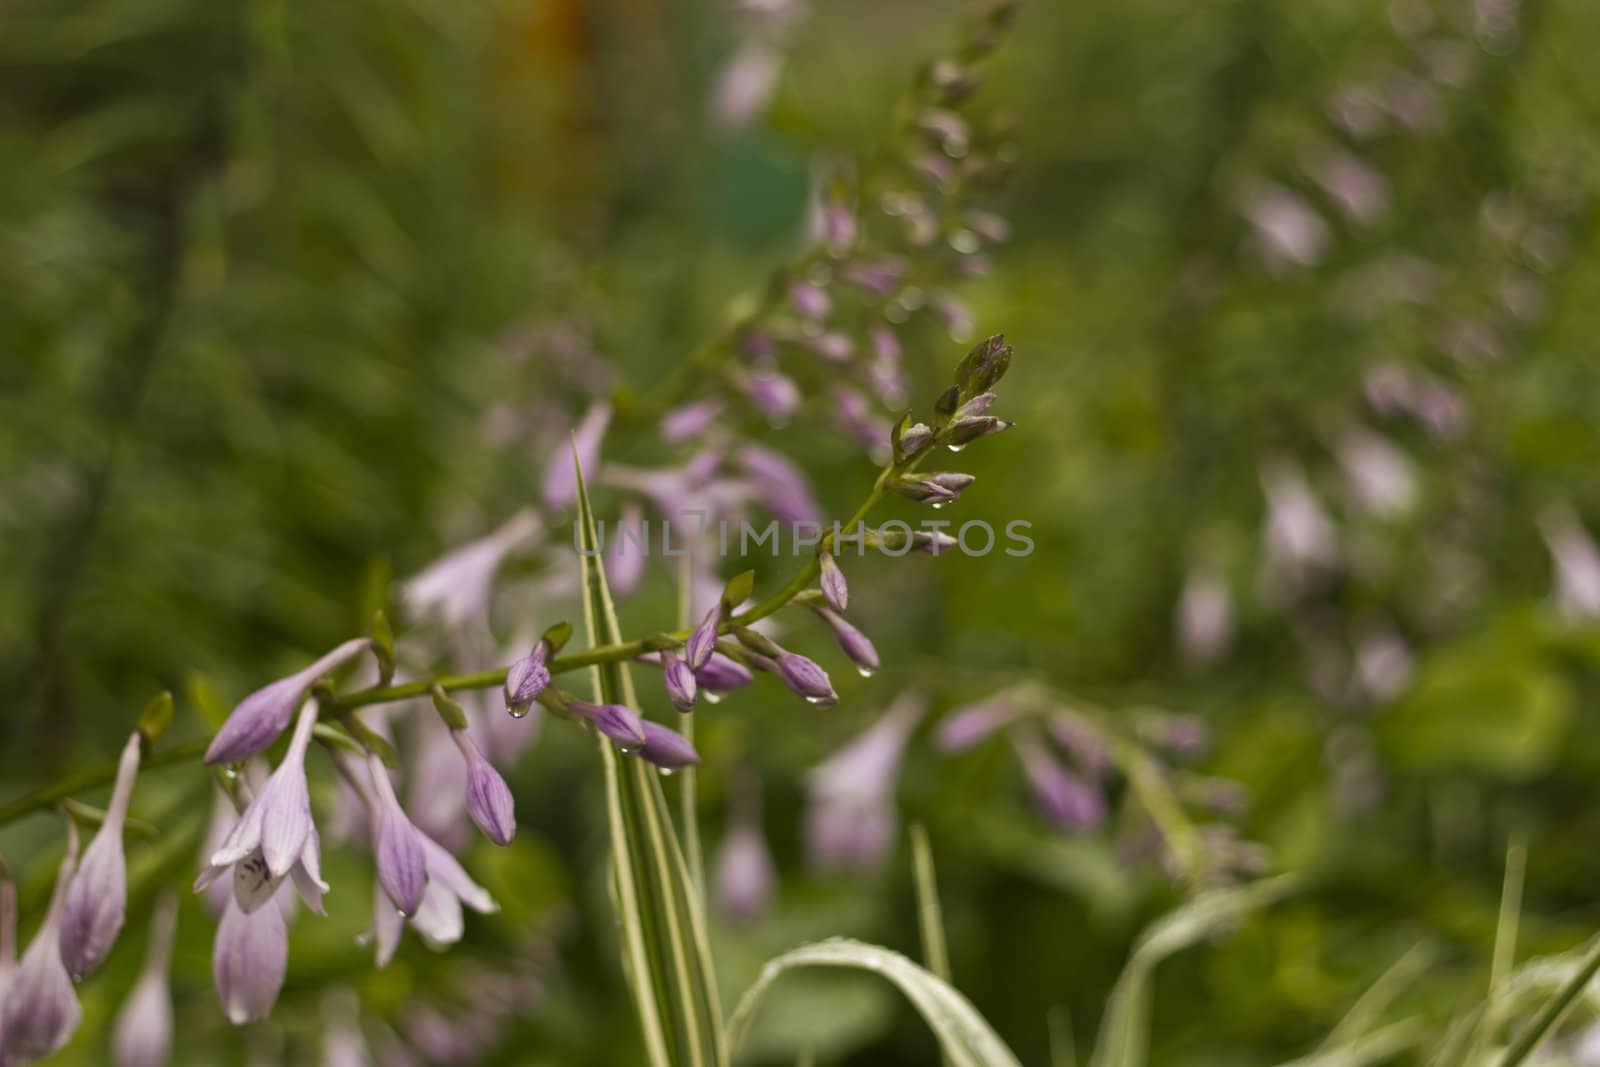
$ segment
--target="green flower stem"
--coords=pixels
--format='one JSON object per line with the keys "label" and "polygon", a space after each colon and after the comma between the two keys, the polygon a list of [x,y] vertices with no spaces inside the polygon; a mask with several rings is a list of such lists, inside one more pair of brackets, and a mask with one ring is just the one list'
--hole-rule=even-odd
{"label": "green flower stem", "polygon": [[[375,686],[340,695],[324,703],[324,717],[336,718],[338,714],[362,707],[428,696],[436,685],[448,692],[492,688],[503,685],[508,671],[504,667],[476,672],[438,676],[395,685]],[[0,826],[52,806],[75,794],[109,784],[115,777],[116,765],[114,761],[63,778],[0,806]],[[762,602],[724,622],[722,632],[770,616],[788,604],[815,580],[821,565],[813,556],[788,584]],[[553,659],[548,666],[553,676],[597,665],[633,659],[649,651],[641,639],[596,647]],[[874,507],[882,500],[892,479],[915,468],[934,446],[930,444],[914,454],[883,468],[871,493],[841,530],[843,535],[854,533]],[[211,741],[207,738],[169,747],[142,760],[143,768],[153,768],[201,758]],[[668,635],[682,642],[692,631],[682,628]],[[824,537],[823,548],[832,543],[832,531]]]}

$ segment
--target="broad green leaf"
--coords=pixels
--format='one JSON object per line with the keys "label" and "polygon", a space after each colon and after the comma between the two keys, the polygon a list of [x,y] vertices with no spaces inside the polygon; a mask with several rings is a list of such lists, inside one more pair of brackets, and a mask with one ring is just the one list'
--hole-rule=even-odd
{"label": "broad green leaf", "polygon": [[1141,936],[1111,993],[1090,1067],[1144,1067],[1148,1053],[1151,980],[1156,966],[1170,956],[1218,932],[1252,912],[1281,899],[1295,888],[1294,878],[1284,876],[1245,886],[1211,890],[1198,894],[1186,904],[1156,921]]}
{"label": "broad green leaf", "polygon": [[743,1043],[763,999],[772,985],[788,971],[804,968],[847,968],[878,974],[897,986],[923,1017],[938,1040],[942,1053],[954,1067],[1020,1067],[1019,1061],[967,999],[947,983],[904,956],[883,947],[847,939],[833,939],[797,948],[768,962],[754,985],[743,995],[728,1024],[728,1047],[736,1053]]}
{"label": "broad green leaf", "polygon": [[[721,1017],[703,916],[669,813],[657,769],[640,759],[620,756],[604,738],[598,740],[605,771],[608,814],[612,847],[612,889],[619,920],[625,968],[635,999],[648,1058],[653,1067],[719,1067],[727,1062]],[[599,554],[596,526],[581,467],[576,458],[585,619],[591,647],[619,643],[621,634]],[[592,667],[596,701],[640,707],[625,665],[607,662]]]}

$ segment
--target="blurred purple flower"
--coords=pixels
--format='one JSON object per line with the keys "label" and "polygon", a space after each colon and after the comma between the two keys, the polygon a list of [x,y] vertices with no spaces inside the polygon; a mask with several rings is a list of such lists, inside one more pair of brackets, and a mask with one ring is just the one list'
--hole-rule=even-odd
{"label": "blurred purple flower", "polygon": [[711,114],[717,125],[728,131],[742,130],[755,117],[766,109],[776,88],[783,64],[782,54],[768,43],[757,39],[751,39],[744,42],[718,72],[711,97]]}
{"label": "blurred purple flower", "polygon": [[775,863],[761,828],[759,804],[754,796],[746,797],[752,790],[737,792],[731,805],[727,831],[714,859],[712,877],[713,899],[722,915],[736,922],[752,922],[766,913],[777,890],[778,878]]}
{"label": "blurred purple flower", "polygon": [[1193,666],[1208,666],[1225,655],[1233,640],[1233,611],[1231,594],[1221,577],[1214,570],[1198,565],[1190,568],[1178,603],[1175,626],[1178,646],[1183,660]]}
{"label": "blurred purple flower", "polygon": [[1554,598],[1561,614],[1570,621],[1600,618],[1600,549],[1569,506],[1548,509],[1540,518],[1540,525],[1555,568]]}
{"label": "blurred purple flower", "polygon": [[986,740],[997,731],[1018,719],[1024,711],[1021,705],[1003,693],[973,705],[968,705],[945,716],[935,731],[935,746],[946,754],[955,754],[972,748]]}
{"label": "blurred purple flower", "polygon": [[1254,229],[1269,266],[1311,266],[1324,256],[1329,240],[1328,228],[1322,218],[1298,195],[1281,186],[1268,183],[1250,196],[1246,208],[1246,214]]}
{"label": "blurred purple flower", "polygon": [[801,403],[801,396],[798,388],[791,379],[774,370],[758,370],[750,373],[743,378],[742,383],[744,390],[756,408],[775,424],[785,423],[795,412]]}
{"label": "blurred purple flower", "polygon": [[1104,800],[1099,789],[1064,767],[1031,730],[1019,730],[1012,733],[1012,743],[1023,769],[1033,801],[1044,816],[1059,828],[1071,832],[1080,832],[1093,829],[1103,822],[1105,814]]}
{"label": "blurred purple flower", "polygon": [[574,466],[573,450],[586,478],[594,478],[598,473],[602,443],[612,415],[610,404],[598,402],[591,405],[573,431],[571,448],[562,445],[556,449],[546,468],[543,484],[543,500],[547,508],[556,510],[567,507],[577,500],[577,471]]}
{"label": "blurred purple flower", "polygon": [[1417,495],[1417,477],[1414,465],[1404,453],[1381,436],[1366,429],[1355,429],[1348,432],[1340,442],[1338,454],[1353,496],[1371,513],[1381,518],[1397,517],[1411,511]]}
{"label": "blurred purple flower", "polygon": [[[450,551],[404,582],[401,588],[401,599],[416,618],[436,620],[448,629],[481,628],[487,625],[495,575],[506,558],[539,538],[544,530],[538,516],[525,508],[514,515],[493,532]],[[571,468],[570,454],[564,453],[568,472]]]}
{"label": "blurred purple flower", "polygon": [[722,413],[724,405],[720,399],[711,398],[678,407],[666,413],[660,422],[660,432],[663,439],[669,443],[678,443],[699,437],[711,427]]}
{"label": "blurred purple flower", "polygon": [[169,891],[163,893],[152,915],[150,936],[140,975],[118,1014],[113,1031],[112,1047],[117,1067],[161,1067],[169,1061],[173,1040],[173,1010],[169,976],[171,952],[176,924],[177,900]]}
{"label": "blurred purple flower", "polygon": [[926,709],[922,696],[910,692],[902,694],[875,724],[808,773],[807,846],[812,864],[821,871],[846,870],[869,874],[881,865],[893,843],[898,820],[894,794],[905,743]]}
{"label": "blurred purple flower", "polygon": [[[0,1063],[26,1063],[49,1056],[62,1047],[81,1023],[83,1011],[61,957],[59,933],[66,892],[78,859],[78,840],[75,826],[69,821],[67,851],[61,863],[46,916],[21,960],[5,977],[5,997],[0,1009]],[[8,893],[6,903],[11,912],[6,921],[15,930],[14,897]]]}
{"label": "blurred purple flower", "polygon": [[639,505],[632,500],[623,505],[621,516],[611,530],[609,548],[606,559],[605,572],[610,589],[617,598],[626,598],[636,590],[645,573],[649,538],[649,526]]}
{"label": "blurred purple flower", "polygon": [[123,926],[126,911],[127,883],[122,833],[140,760],[142,737],[137,731],[129,737],[120,758],[113,790],[102,825],[90,842],[67,888],[60,929],[62,960],[72,978],[78,982],[101,965]]}
{"label": "blurred purple flower", "polygon": [[737,461],[744,472],[755,482],[759,500],[766,509],[782,522],[793,524],[804,523],[822,524],[823,512],[813,499],[809,480],[795,464],[782,454],[758,445],[748,444],[739,451]]}
{"label": "blurred purple flower", "polygon": [[239,762],[265,749],[283,732],[304,700],[311,685],[328,672],[356,657],[371,644],[368,638],[356,638],[342,644],[301,671],[272,683],[248,696],[235,707],[208,747],[204,761],[211,764]]}

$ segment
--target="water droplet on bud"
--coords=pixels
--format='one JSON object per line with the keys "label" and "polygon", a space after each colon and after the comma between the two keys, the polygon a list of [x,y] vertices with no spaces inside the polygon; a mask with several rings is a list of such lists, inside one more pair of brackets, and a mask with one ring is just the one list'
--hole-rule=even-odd
{"label": "water droplet on bud", "polygon": [[515,719],[521,719],[526,717],[530,710],[530,706],[516,707],[514,706],[507,709],[511,717]]}
{"label": "water droplet on bud", "polygon": [[942,510],[948,502],[946,501],[938,501],[931,504],[932,509],[937,510]]}
{"label": "water droplet on bud", "polygon": [[872,678],[876,672],[874,668],[863,666],[858,666],[857,670],[859,675],[863,678]]}
{"label": "water droplet on bud", "polygon": [[807,703],[814,705],[821,705],[826,703],[826,698],[812,696],[808,696],[804,698]]}
{"label": "water droplet on bud", "polygon": [[663,777],[670,777],[676,774],[676,769],[672,768],[660,767],[662,768],[658,768],[659,774]]}
{"label": "water droplet on bud", "polygon": [[703,690],[700,694],[705,701],[710,704],[719,704],[723,699],[723,694],[708,690]]}
{"label": "water droplet on bud", "polygon": [[947,445],[948,450],[953,453],[959,453],[965,450],[969,446],[965,443],[959,444],[952,443]]}

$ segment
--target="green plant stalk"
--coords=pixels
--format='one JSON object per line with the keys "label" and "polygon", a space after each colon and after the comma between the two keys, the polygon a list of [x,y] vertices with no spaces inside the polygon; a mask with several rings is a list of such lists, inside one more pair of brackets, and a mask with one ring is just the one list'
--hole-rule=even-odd
{"label": "green plant stalk", "polygon": [[1528,1059],[1560,1022],[1584,990],[1600,971],[1600,939],[1596,940],[1575,976],[1547,1003],[1527,1029],[1508,1050],[1499,1067],[1518,1067]]}
{"label": "green plant stalk", "polygon": [[[436,685],[448,692],[492,688],[504,685],[508,667],[468,673],[441,675],[400,684],[375,686],[334,697],[324,708],[326,718],[362,707],[428,696]],[[76,793],[103,786],[115,778],[115,761],[73,774],[0,806],[0,826],[52,805]],[[553,675],[634,659],[648,651],[643,639],[610,643],[552,659],[548,667]],[[781,590],[751,608],[724,622],[722,633],[775,614],[807,588],[819,573],[820,564],[815,556]],[[904,459],[887,465],[880,473],[869,496],[840,530],[845,536],[854,532],[883,498],[891,479],[914,470],[935,446],[931,444]],[[209,744],[209,737],[175,746],[145,758],[143,767],[156,767],[201,758]],[[667,635],[680,641],[689,637],[690,629],[679,629]],[[824,537],[822,547],[832,544],[832,530]]]}
{"label": "green plant stalk", "polygon": [[[691,881],[699,898],[699,905],[704,911],[706,901],[703,857],[698,822],[697,795],[697,768],[692,764],[682,769],[680,781],[680,805],[685,857]],[[681,628],[691,624],[691,591],[688,555],[680,562],[678,578],[678,623]],[[687,742],[693,747],[695,731],[695,716],[691,714],[681,717],[681,732]]]}

